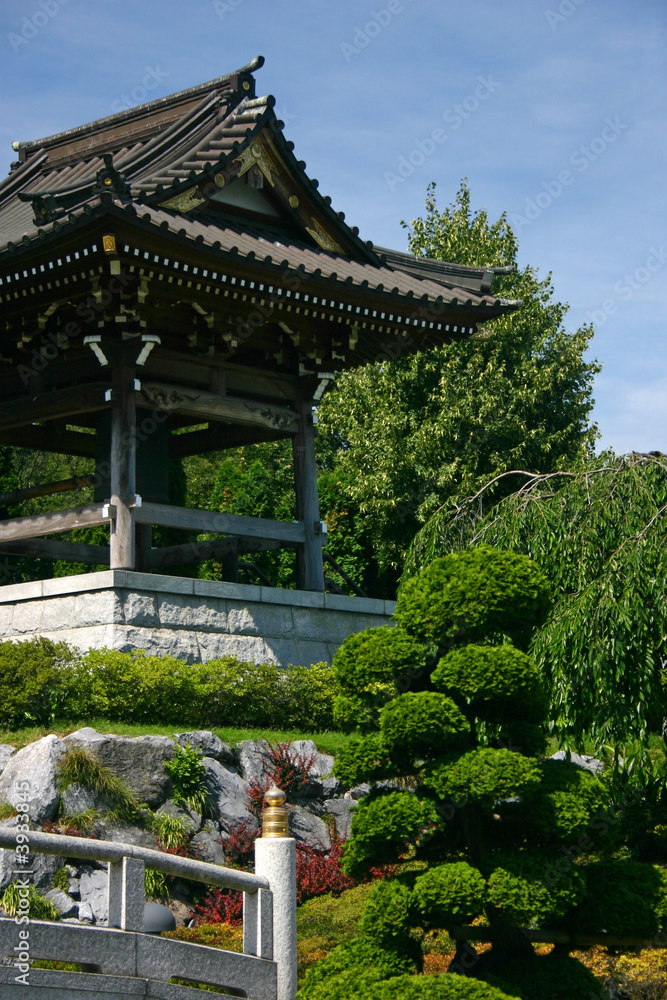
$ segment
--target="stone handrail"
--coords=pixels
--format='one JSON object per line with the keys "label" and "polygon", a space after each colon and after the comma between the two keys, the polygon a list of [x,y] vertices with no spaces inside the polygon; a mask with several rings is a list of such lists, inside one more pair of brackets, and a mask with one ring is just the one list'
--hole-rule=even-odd
{"label": "stone handrail", "polygon": [[[122,863],[124,858],[131,858],[143,862],[146,867],[167,874],[208,884],[254,894],[259,889],[269,889],[269,881],[265,877],[212,864],[194,859],[177,856],[138,846],[114,842],[30,831],[28,835],[30,852],[57,856],[108,862],[113,864]],[[0,848],[12,850],[16,845],[16,831],[11,828],[0,828]]]}

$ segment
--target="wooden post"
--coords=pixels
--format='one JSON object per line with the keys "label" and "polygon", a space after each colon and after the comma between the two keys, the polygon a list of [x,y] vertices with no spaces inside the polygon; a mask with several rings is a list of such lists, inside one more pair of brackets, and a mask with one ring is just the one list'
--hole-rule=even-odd
{"label": "wooden post", "polygon": [[297,546],[297,586],[304,590],[324,591],[324,576],[322,550],[322,537],[320,531],[320,520],[314,438],[314,426],[311,401],[300,400],[297,404],[299,423],[298,430],[293,440],[293,452],[297,519],[305,524],[305,543]]}
{"label": "wooden post", "polygon": [[111,527],[110,548],[110,569],[135,569],[135,532],[132,509],[130,505],[134,503],[136,488],[136,409],[134,383],[134,368],[122,361],[113,371],[112,388],[112,409],[110,458],[111,502],[116,508],[116,518]]}

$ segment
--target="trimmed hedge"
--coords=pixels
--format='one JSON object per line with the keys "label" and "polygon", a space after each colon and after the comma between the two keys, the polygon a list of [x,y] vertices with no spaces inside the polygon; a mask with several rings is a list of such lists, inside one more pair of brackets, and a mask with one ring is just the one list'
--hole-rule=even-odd
{"label": "trimmed hedge", "polygon": [[487,893],[486,884],[479,870],[465,862],[455,862],[430,868],[416,879],[413,894],[414,906],[424,918],[438,926],[450,927],[456,924],[464,924],[470,922],[482,913],[486,901]]}
{"label": "trimmed hedge", "polygon": [[91,650],[82,657],[63,643],[56,644],[45,638],[20,643],[0,642],[0,725],[19,727],[29,724],[47,725],[56,719],[64,721],[95,717],[127,723],[224,726],[233,721],[235,726],[308,729],[315,732],[334,729],[333,706],[337,688],[332,669],[324,663],[283,669],[269,663],[254,664],[227,657],[195,665],[167,656],[151,656],[142,651]]}

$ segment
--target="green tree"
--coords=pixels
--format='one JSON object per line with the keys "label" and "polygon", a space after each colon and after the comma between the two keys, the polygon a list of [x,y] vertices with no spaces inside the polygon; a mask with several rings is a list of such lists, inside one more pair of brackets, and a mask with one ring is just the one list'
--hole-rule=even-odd
{"label": "green tree", "polygon": [[[395,612],[396,627],[370,630],[348,638],[335,656],[333,666],[341,691],[337,712],[358,734],[336,760],[335,773],[346,783],[372,782],[372,790],[355,811],[351,836],[344,847],[345,872],[359,878],[375,866],[411,861],[371,893],[361,930],[388,968],[420,969],[419,934],[441,928],[450,931],[483,915],[494,940],[491,950],[479,956],[460,943],[450,971],[467,972],[477,978],[493,977],[497,987],[526,996],[587,1000],[596,981],[562,949],[560,956],[538,959],[521,928],[599,932],[608,930],[612,901],[614,934],[655,935],[667,922],[667,877],[662,869],[631,857],[632,844],[625,844],[626,856],[619,862],[620,832],[607,812],[611,799],[604,781],[567,760],[545,759],[548,699],[543,676],[526,649],[550,612],[551,584],[533,561],[525,556],[482,545],[438,559],[402,587]],[[357,712],[349,712],[346,701],[356,702]]]}
{"label": "green tree", "polygon": [[535,476],[526,472],[508,477],[522,482],[521,488],[496,503],[493,498],[493,484],[487,484],[475,495],[439,510],[415,538],[406,565],[405,580],[442,554],[484,542],[535,558],[551,582],[556,600],[550,618],[535,634],[531,650],[552,691],[551,716],[553,731],[564,743],[579,747],[590,736],[598,749],[607,744],[620,747],[634,740],[646,741],[651,732],[661,731],[667,708],[667,458],[659,453],[619,456],[605,453],[575,469],[556,474]]}
{"label": "green tree", "polygon": [[[590,421],[592,381],[600,366],[582,359],[593,332],[587,325],[570,334],[563,325],[568,306],[554,301],[550,275],[541,280],[532,266],[497,276],[493,294],[522,301],[521,308],[479,330],[475,338],[343,373],[319,408],[319,455],[322,466],[341,470],[351,501],[358,505],[379,563],[384,596],[392,596],[408,545],[419,528],[450,497],[472,493],[494,475],[518,467],[544,473],[568,466],[577,458],[590,453],[598,431]],[[464,181],[453,204],[440,213],[436,205],[434,184],[428,190],[425,216],[412,221],[408,246],[415,255],[465,264],[516,268],[518,244],[504,214],[492,224],[484,210],[472,213],[468,188]],[[512,482],[502,482],[497,490],[511,491]]]}

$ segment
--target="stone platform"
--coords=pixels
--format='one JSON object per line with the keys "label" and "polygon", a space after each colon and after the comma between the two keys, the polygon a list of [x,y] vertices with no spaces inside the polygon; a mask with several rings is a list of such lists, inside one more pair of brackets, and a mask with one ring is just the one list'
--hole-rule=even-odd
{"label": "stone platform", "polygon": [[338,646],[352,633],[389,623],[396,602],[159,575],[122,570],[106,571],[0,587],[0,638],[16,640],[45,636],[55,641],[64,641],[82,650],[105,647],[125,651],[142,649],[154,654],[169,655],[191,662],[202,662],[225,655],[235,655],[242,660],[299,665],[331,660]]}

